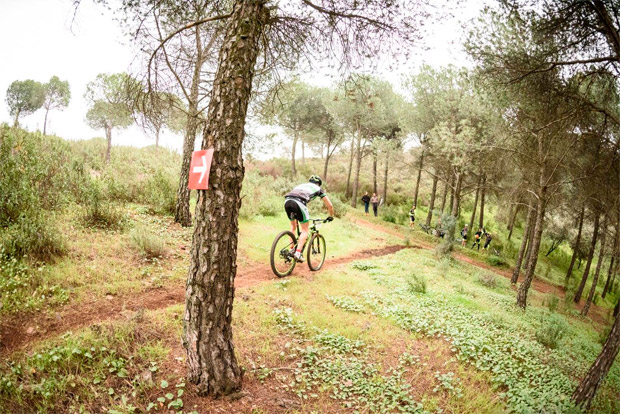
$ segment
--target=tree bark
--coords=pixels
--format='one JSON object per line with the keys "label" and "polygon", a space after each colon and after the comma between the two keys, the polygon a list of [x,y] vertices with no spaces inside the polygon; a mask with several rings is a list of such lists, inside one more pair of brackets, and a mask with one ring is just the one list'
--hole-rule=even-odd
{"label": "tree bark", "polygon": [[45,113],[44,122],[43,135],[46,135],[46,128],[48,116],[49,110],[49,108],[46,108]]}
{"label": "tree bark", "polygon": [[515,263],[515,268],[512,275],[511,280],[511,284],[516,284],[519,276],[524,256],[532,230],[534,214],[534,210],[533,206],[528,206],[528,212],[527,217],[525,222],[525,226],[521,243],[517,259]]}
{"label": "tree bark", "polygon": [[451,187],[452,183],[452,178],[451,176],[448,182],[447,180],[444,184],[443,192],[442,196],[441,213],[443,215],[445,208],[447,197],[447,195],[449,187]]}
{"label": "tree bark", "polygon": [[594,255],[598,237],[599,225],[600,218],[599,213],[595,211],[594,227],[592,240],[590,249],[586,265],[581,281],[577,290],[575,294],[574,301],[575,303],[579,303],[587,280],[588,278],[591,265]]}
{"label": "tree bark", "polygon": [[486,175],[483,175],[481,181],[482,181],[481,186],[480,205],[479,226],[479,228],[484,228],[484,219],[485,199]]}
{"label": "tree bark", "polygon": [[601,296],[604,299],[609,291],[610,285],[611,280],[614,273],[614,266],[618,249],[620,233],[620,220],[616,225],[616,230],[613,247],[611,254],[610,262],[607,279]]}
{"label": "tree bark", "polygon": [[295,156],[296,158],[296,147],[298,140],[298,136],[296,131],[293,135],[293,140],[291,156],[291,165],[293,178],[297,176],[296,163]]}
{"label": "tree bark", "polygon": [[424,158],[424,149],[422,149],[418,164],[418,172],[416,180],[415,190],[414,191],[413,204],[417,205],[418,196],[419,192],[419,188],[423,166]]}
{"label": "tree bark", "polygon": [[578,232],[577,236],[573,245],[573,254],[567,272],[564,285],[567,286],[571,277],[574,266],[575,261],[578,253],[578,247],[580,243],[581,239],[583,225],[585,212],[585,203],[582,207],[579,217],[578,228]]}
{"label": "tree bark", "polygon": [[435,203],[436,193],[438,181],[437,171],[435,170],[434,169],[433,177],[433,181],[430,201],[425,224],[430,227],[433,214],[434,205]]}
{"label": "tree bark", "polygon": [[[477,209],[479,194],[480,190],[480,186],[476,189],[474,203],[472,213],[470,220],[469,227],[471,229],[473,229],[473,226],[475,219]],[[482,182],[482,178],[479,179],[480,183]]]}
{"label": "tree bark", "polygon": [[214,148],[213,160],[210,171],[209,190],[200,190],[196,210],[196,221],[191,252],[191,261],[186,288],[186,305],[184,319],[183,343],[188,355],[188,381],[197,385],[198,394],[219,396],[238,391],[242,384],[242,371],[238,365],[234,352],[231,323],[234,293],[234,280],[237,268],[238,215],[241,204],[240,192],[244,173],[242,149],[247,108],[251,93],[255,65],[259,48],[259,39],[263,32],[269,13],[264,1],[235,0],[219,56],[219,65],[215,76],[208,109],[208,121],[204,131],[202,149]]}
{"label": "tree bark", "polygon": [[355,151],[355,140],[353,137],[351,140],[351,147],[349,165],[347,178],[347,182],[345,194],[348,197],[352,196],[351,195],[350,188],[351,176],[352,172],[353,162]]}
{"label": "tree bark", "polygon": [[106,137],[107,146],[104,160],[105,164],[109,164],[111,157],[112,134],[112,128],[108,125],[107,124],[104,128]]}
{"label": "tree bark", "polygon": [[[521,284],[518,291],[517,300],[517,305],[524,309],[527,307],[527,295],[533,279],[534,277],[543,230],[544,225],[545,205],[547,193],[547,188],[542,184],[536,202],[536,215],[530,254],[524,281]],[[542,172],[539,180],[543,181]]]}
{"label": "tree bark", "polygon": [[384,174],[383,192],[384,202],[386,206],[387,204],[387,194],[388,182],[389,162],[389,150],[387,150],[386,153],[385,165]]}
{"label": "tree bark", "polygon": [[592,365],[587,373],[572,395],[572,400],[586,412],[588,411],[592,401],[600,385],[608,373],[620,349],[620,318],[616,317],[609,335],[603,346],[602,350],[595,361]]}
{"label": "tree bark", "polygon": [[522,205],[518,204],[514,207],[511,217],[508,229],[509,233],[506,240],[510,241],[513,233],[515,221],[521,206]]}
{"label": "tree bark", "polygon": [[591,287],[585,304],[582,310],[581,315],[586,316],[588,312],[596,290],[599,276],[605,253],[606,232],[607,222],[607,215],[605,215],[601,229],[600,247],[599,256],[593,279]]}
{"label": "tree bark", "polygon": [[199,123],[198,116],[198,107],[200,74],[201,68],[204,61],[199,29],[195,31],[197,56],[192,77],[188,102],[188,109],[184,139],[183,144],[182,163],[181,168],[175,208],[175,221],[185,227],[189,227],[192,223],[192,219],[190,211],[190,201],[191,191],[188,187],[189,179],[189,171]]}
{"label": "tree bark", "polygon": [[373,152],[373,162],[372,166],[373,182],[373,192],[378,194],[377,177],[377,161],[378,155],[376,149],[373,149],[372,154]]}
{"label": "tree bark", "polygon": [[527,250],[526,248],[525,259],[523,265],[523,266],[524,271],[529,263],[532,247],[532,243],[534,235],[533,231],[531,230],[528,235]]}
{"label": "tree bark", "polygon": [[[455,188],[453,192],[454,196],[452,201],[452,205],[451,214],[454,217],[458,219],[460,199],[460,194],[463,176],[462,172],[455,172],[456,176]],[[456,228],[456,224],[452,229],[452,239],[454,239]]]}
{"label": "tree bark", "polygon": [[357,204],[357,199],[359,182],[359,178],[361,166],[362,156],[362,148],[361,150],[362,139],[361,134],[358,134],[357,140],[356,157],[356,170],[354,180],[354,185],[352,190],[352,194],[351,205],[355,208]]}

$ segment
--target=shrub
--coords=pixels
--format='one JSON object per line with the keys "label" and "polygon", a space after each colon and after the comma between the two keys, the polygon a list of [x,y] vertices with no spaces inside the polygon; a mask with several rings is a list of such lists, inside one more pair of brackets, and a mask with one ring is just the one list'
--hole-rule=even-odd
{"label": "shrub", "polygon": [[171,215],[175,213],[176,205],[176,194],[178,186],[177,182],[178,178],[171,174],[159,169],[153,175],[148,178],[144,184],[143,193],[141,197],[142,202],[151,206],[151,211],[155,213]]}
{"label": "shrub", "polygon": [[551,313],[555,312],[557,309],[559,303],[559,299],[555,294],[551,294],[547,296],[546,301],[546,305]]}
{"label": "shrub", "polygon": [[478,282],[482,285],[492,289],[496,288],[498,283],[496,278],[493,274],[489,273],[484,273],[478,278]]}
{"label": "shrub", "polygon": [[487,262],[491,265],[497,267],[503,267],[507,265],[506,261],[500,256],[496,255],[489,255],[487,258]]}
{"label": "shrub", "polygon": [[75,172],[72,168],[74,164],[69,146],[59,138],[44,136],[39,133],[30,133],[23,130],[2,125],[0,129],[0,211],[0,242],[4,249],[4,254],[18,258],[27,255],[40,260],[49,260],[54,256],[63,254],[65,250],[64,243],[53,222],[54,216],[51,212],[64,206],[73,196],[71,188]]}
{"label": "shrub", "polygon": [[556,314],[552,314],[546,319],[541,320],[541,326],[536,332],[535,336],[538,342],[549,348],[553,349],[557,348],[559,342],[563,337],[567,330],[567,325],[564,319]]}
{"label": "shrub", "polygon": [[435,248],[436,254],[440,257],[444,257],[449,255],[453,249],[453,244],[454,240],[453,236],[455,231],[456,223],[456,218],[445,213],[442,217],[442,228],[445,232],[445,236],[441,243],[437,245],[436,250]]}
{"label": "shrub", "polygon": [[408,291],[412,293],[418,293],[425,294],[427,290],[427,282],[424,276],[415,274],[416,273],[411,273],[407,278],[406,276],[406,280],[408,287]]}
{"label": "shrub", "polygon": [[108,201],[104,192],[104,184],[99,178],[90,178],[84,186],[82,201],[85,205],[85,211],[81,218],[82,224],[86,227],[92,227],[104,229],[122,229],[126,223],[126,218],[122,211],[114,206]]}
{"label": "shrub", "polygon": [[34,213],[25,214],[20,217],[0,234],[0,245],[5,256],[16,258],[20,258],[27,256],[36,260],[46,262],[50,261],[55,257],[64,255],[67,250],[65,241],[55,225],[54,220],[43,212],[39,212],[38,214]]}
{"label": "shrub", "polygon": [[349,205],[342,201],[339,195],[337,194],[330,194],[329,197],[331,202],[332,202],[334,209],[334,216],[337,218],[341,218],[345,216],[349,209]]}
{"label": "shrub", "polygon": [[159,236],[151,232],[144,226],[139,226],[131,230],[130,234],[132,243],[143,256],[148,259],[162,257],[165,253],[165,243]]}

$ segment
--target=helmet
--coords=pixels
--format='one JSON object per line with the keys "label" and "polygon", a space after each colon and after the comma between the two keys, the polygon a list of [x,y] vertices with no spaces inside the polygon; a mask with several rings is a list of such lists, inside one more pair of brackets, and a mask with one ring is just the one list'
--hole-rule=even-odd
{"label": "helmet", "polygon": [[320,177],[316,175],[312,175],[309,179],[309,182],[312,183],[316,184],[316,185],[320,186],[322,185],[322,181]]}

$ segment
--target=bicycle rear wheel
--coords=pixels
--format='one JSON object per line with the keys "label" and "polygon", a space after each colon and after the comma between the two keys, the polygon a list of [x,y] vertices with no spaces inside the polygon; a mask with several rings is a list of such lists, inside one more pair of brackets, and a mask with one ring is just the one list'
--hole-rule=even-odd
{"label": "bicycle rear wheel", "polygon": [[272,244],[270,255],[270,261],[272,270],[277,277],[284,277],[290,275],[296,265],[296,261],[293,256],[297,241],[295,235],[290,231],[282,231],[275,239]]}
{"label": "bicycle rear wheel", "polygon": [[319,234],[313,234],[308,245],[307,258],[308,265],[311,271],[318,271],[323,265],[325,260],[326,254],[326,244],[325,240],[323,236]]}

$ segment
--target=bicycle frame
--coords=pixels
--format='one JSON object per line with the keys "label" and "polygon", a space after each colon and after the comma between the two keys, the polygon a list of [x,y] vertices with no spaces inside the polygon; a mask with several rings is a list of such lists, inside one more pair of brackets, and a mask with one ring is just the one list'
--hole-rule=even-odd
{"label": "bicycle frame", "polygon": [[[325,222],[325,219],[311,219],[312,224],[309,227],[309,233],[308,237],[305,242],[303,248],[302,246],[301,252],[303,253],[308,242],[311,238],[311,236],[317,233],[319,233],[319,225]],[[297,222],[297,236],[298,240],[301,233],[299,222]],[[297,242],[295,245],[296,249],[297,247]]]}

